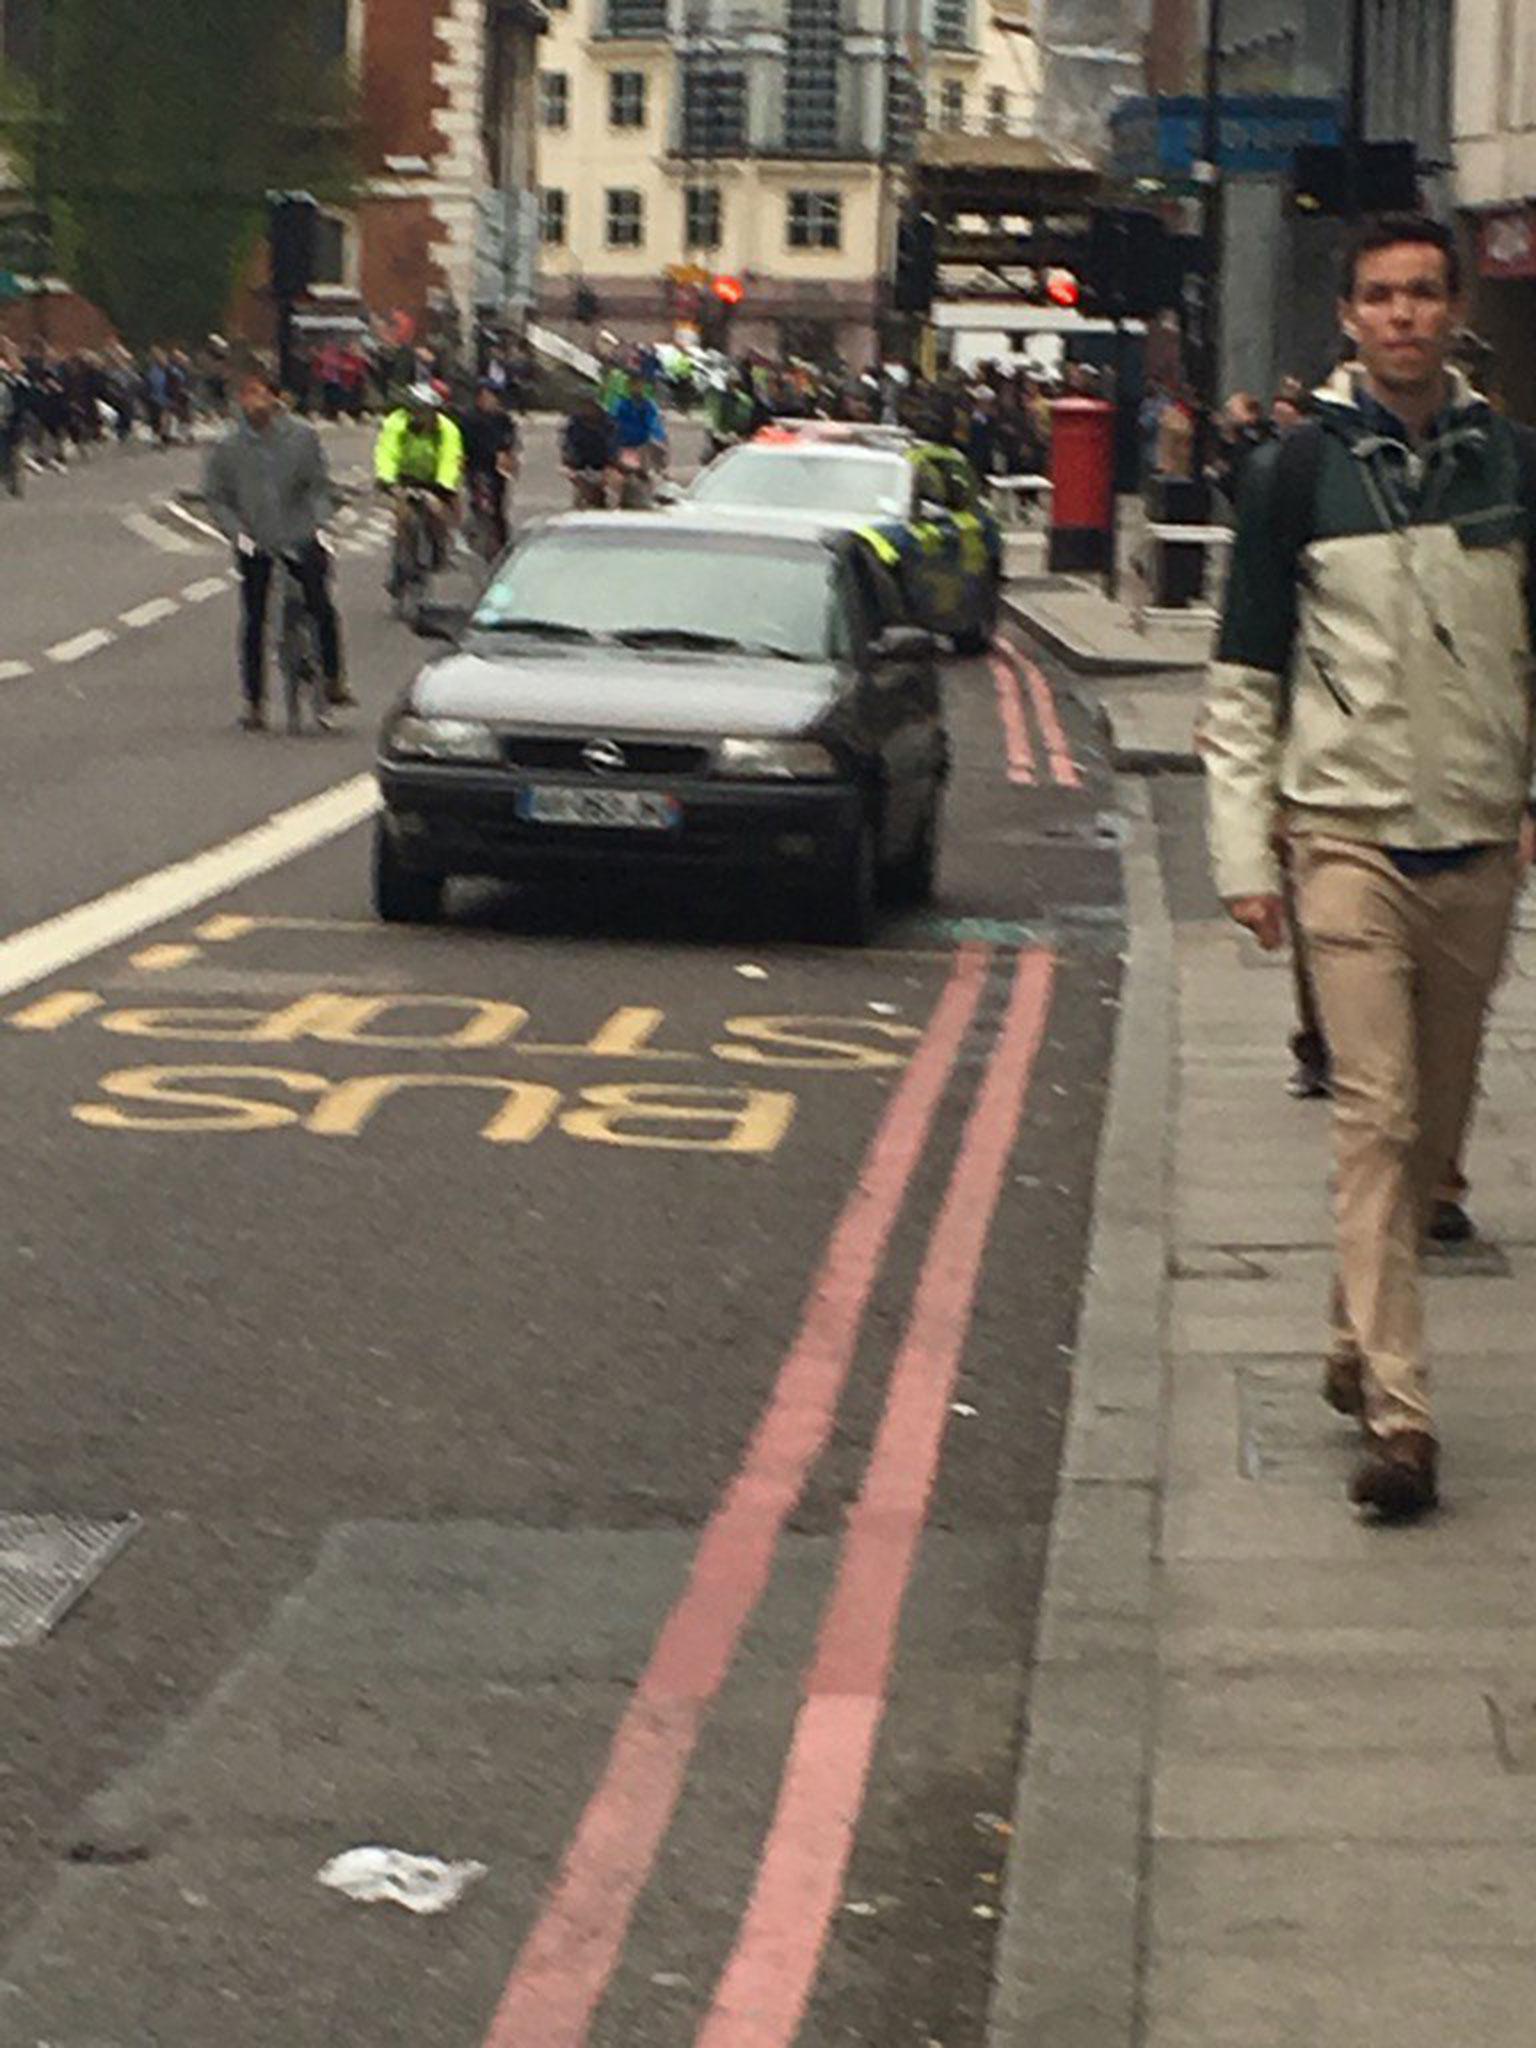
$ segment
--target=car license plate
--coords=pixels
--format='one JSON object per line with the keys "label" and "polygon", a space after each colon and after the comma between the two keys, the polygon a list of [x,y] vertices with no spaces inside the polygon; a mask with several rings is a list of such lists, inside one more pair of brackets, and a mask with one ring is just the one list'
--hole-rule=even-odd
{"label": "car license plate", "polygon": [[676,829],[681,821],[681,806],[677,799],[665,793],[537,786],[519,791],[518,814],[528,822],[547,825],[662,831]]}

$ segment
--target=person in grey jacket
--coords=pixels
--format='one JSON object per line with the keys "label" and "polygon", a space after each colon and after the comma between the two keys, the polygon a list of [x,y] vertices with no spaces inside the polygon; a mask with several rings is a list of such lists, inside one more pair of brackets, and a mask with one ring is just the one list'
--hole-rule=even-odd
{"label": "person in grey jacket", "polygon": [[241,665],[244,706],[240,722],[246,730],[265,730],[265,628],[274,565],[281,559],[293,568],[314,621],[329,700],[338,705],[355,703],[343,679],[340,625],[329,587],[330,557],[319,535],[335,504],[325,453],[314,428],[286,412],[276,380],[255,370],[244,378],[238,398],[242,419],[211,452],[206,468],[205,497],[217,524],[234,545],[242,586]]}

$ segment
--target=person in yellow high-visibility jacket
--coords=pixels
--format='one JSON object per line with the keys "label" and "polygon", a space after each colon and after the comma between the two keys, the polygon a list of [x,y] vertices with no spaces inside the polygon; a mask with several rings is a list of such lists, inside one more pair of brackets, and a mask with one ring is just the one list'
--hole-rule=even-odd
{"label": "person in yellow high-visibility jacket", "polygon": [[[375,448],[375,474],[378,487],[396,497],[398,532],[410,511],[407,493],[411,488],[431,494],[426,516],[433,544],[435,570],[442,569],[465,472],[465,450],[460,428],[445,412],[435,387],[423,383],[409,388],[403,404],[384,418]],[[396,573],[392,561],[389,584],[393,595]]]}

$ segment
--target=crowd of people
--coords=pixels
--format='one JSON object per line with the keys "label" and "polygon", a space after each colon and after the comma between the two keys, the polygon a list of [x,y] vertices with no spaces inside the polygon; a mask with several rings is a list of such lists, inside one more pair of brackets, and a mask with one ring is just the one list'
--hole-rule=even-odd
{"label": "crowd of people", "polygon": [[138,355],[118,343],[102,349],[65,352],[41,342],[20,346],[0,338],[0,476],[15,494],[26,470],[61,469],[103,443],[128,444],[143,435],[163,445],[190,439],[199,412],[227,410],[228,353],[206,346],[195,358],[184,349],[155,347]]}

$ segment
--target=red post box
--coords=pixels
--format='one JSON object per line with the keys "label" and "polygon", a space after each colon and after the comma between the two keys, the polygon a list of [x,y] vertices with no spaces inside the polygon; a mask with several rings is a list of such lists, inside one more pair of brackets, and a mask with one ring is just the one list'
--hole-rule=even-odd
{"label": "red post box", "polygon": [[1115,408],[1103,400],[1066,396],[1053,406],[1051,474],[1053,488],[1048,566],[1051,571],[1109,571],[1113,564],[1115,511]]}

